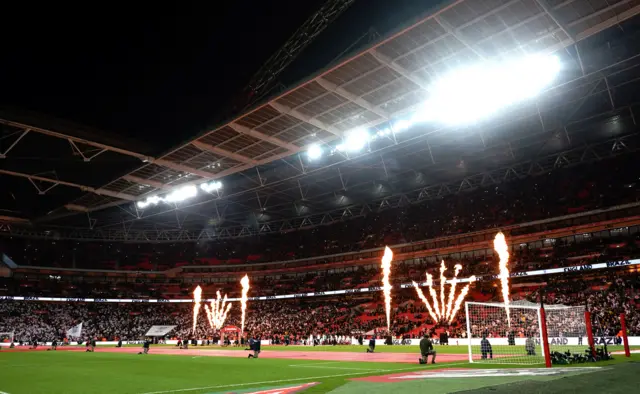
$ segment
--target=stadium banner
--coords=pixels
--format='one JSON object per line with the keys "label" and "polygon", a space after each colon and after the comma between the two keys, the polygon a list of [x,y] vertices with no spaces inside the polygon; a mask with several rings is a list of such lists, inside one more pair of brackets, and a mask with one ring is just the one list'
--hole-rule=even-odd
{"label": "stadium banner", "polygon": [[151,327],[150,328],[145,335],[146,336],[164,336],[174,329],[177,325],[155,325]]}
{"label": "stadium banner", "polygon": [[[421,339],[395,339],[393,342],[394,346],[418,346]],[[556,340],[562,340],[554,343],[553,338],[549,338],[550,345],[563,345],[563,340],[568,339],[568,344],[578,346],[578,337],[572,338],[556,338]],[[468,346],[467,338],[453,338],[449,337],[449,345]],[[615,344],[615,337],[606,337],[604,338],[594,338],[597,346],[603,345],[602,340],[609,346]],[[495,346],[499,345],[508,346],[507,338],[489,338],[491,344]],[[115,346],[119,343],[116,341],[96,341],[97,347],[104,346]],[[628,337],[630,346],[640,346],[640,336]],[[141,340],[137,341],[123,341],[123,345],[141,345],[145,342]],[[266,346],[285,346],[283,345],[273,345],[270,340],[261,340],[261,345]],[[384,339],[376,339],[376,346],[387,346]],[[165,340],[163,344],[177,346],[177,340]],[[85,342],[80,345],[74,340],[68,345],[63,345],[73,347],[79,346],[85,347]],[[480,342],[480,338],[472,338],[472,346],[479,346]],[[351,345],[360,346],[355,336],[351,338]],[[524,346],[524,340],[518,341],[523,338],[516,338],[516,345]],[[439,345],[439,341],[436,337],[431,340],[435,345]],[[0,342],[0,346],[9,347],[10,343],[4,342]],[[583,346],[588,346],[586,336],[583,339]],[[39,343],[44,346],[51,346],[51,342]],[[201,340],[198,340],[198,346],[201,346]],[[30,344],[22,346],[26,349]],[[318,345],[321,346],[333,346],[331,345]],[[366,347],[366,343],[361,346]]]}
{"label": "stadium banner", "polygon": [[[194,299],[134,299],[100,298],[67,298],[45,297],[15,296],[0,296],[0,301],[34,301],[57,302],[86,302],[109,303],[193,303]],[[622,267],[640,265],[640,259],[633,259],[631,260],[622,260],[591,264],[530,271],[516,272],[510,273],[510,277],[529,277],[565,273],[589,271]],[[258,301],[316,297],[321,296],[350,294],[374,292],[381,291],[383,287],[377,286],[372,287],[325,291],[272,296],[249,297],[248,300],[253,301]],[[477,276],[475,281],[492,281],[498,279],[499,275],[484,275]],[[459,278],[456,283],[466,283],[471,282],[471,278]],[[411,288],[414,284],[401,284],[399,288]],[[241,298],[228,298],[227,301],[232,302],[234,301],[239,302]],[[213,302],[217,299],[205,299],[200,302]],[[428,283],[424,282],[419,284],[420,287],[426,287]],[[453,283],[450,278],[446,283]]]}
{"label": "stadium banner", "polygon": [[[583,346],[588,347],[588,341],[586,335],[582,340],[582,345],[579,345],[579,337],[569,337],[549,338],[549,342],[550,346]],[[393,339],[393,346],[418,346],[421,339]],[[605,337],[603,338],[594,338],[597,346],[607,344],[608,346],[615,345],[615,337]],[[449,337],[449,345],[468,346],[468,338],[453,338]],[[487,338],[493,346],[508,346],[508,339],[506,338]],[[628,337],[630,346],[640,346],[640,337]],[[524,346],[527,338],[515,338],[515,346]],[[480,346],[481,338],[471,338],[471,346]],[[376,346],[387,346],[384,339],[376,339]],[[360,345],[355,337],[351,339],[351,345]],[[439,338],[432,338],[432,342],[436,345],[439,345]]]}

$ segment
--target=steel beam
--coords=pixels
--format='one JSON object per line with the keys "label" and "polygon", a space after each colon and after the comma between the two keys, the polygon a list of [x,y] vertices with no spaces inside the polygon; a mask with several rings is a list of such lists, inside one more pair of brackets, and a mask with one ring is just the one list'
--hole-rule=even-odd
{"label": "steel beam", "polygon": [[110,151],[124,155],[134,157],[144,161],[153,161],[153,158],[149,156],[135,152],[96,142],[53,131],[8,120],[0,119],[0,123],[9,126],[25,130],[29,130],[35,132],[53,137],[72,141],[76,143],[79,143]]}
{"label": "steel beam", "polygon": [[286,149],[292,152],[295,152],[301,148],[293,144],[286,142],[274,137],[265,134],[258,131],[239,124],[232,121],[228,126],[238,133],[247,135],[272,144]]}
{"label": "steel beam", "polygon": [[412,82],[425,91],[429,90],[427,83],[412,74],[412,73],[396,63],[390,58],[384,55],[375,49],[372,49],[368,51],[372,56],[382,64],[388,67],[405,78]]}
{"label": "steel beam", "polygon": [[203,151],[207,151],[215,154],[221,156],[229,158],[238,162],[247,164],[251,164],[256,165],[257,161],[249,158],[240,154],[234,153],[218,147],[205,143],[196,140],[192,142],[192,145]]}
{"label": "steel beam", "polygon": [[51,183],[57,185],[61,185],[76,188],[86,192],[95,193],[93,194],[103,195],[130,201],[135,201],[137,197],[123,193],[119,193],[104,189],[98,189],[88,186],[83,185],[35,175],[26,174],[18,172],[0,169],[0,174],[23,178],[32,181],[36,180],[42,182]]}
{"label": "steel beam", "polygon": [[126,175],[121,178],[130,182],[153,187],[157,189],[170,190],[174,188],[173,186],[156,181],[150,180],[135,176],[131,175]]}
{"label": "steel beam", "polygon": [[390,119],[390,115],[384,110],[380,108],[375,106],[362,98],[327,80],[321,77],[320,77],[315,80],[319,83],[318,84],[327,90],[336,94],[364,108],[369,111],[374,113],[385,119]]}
{"label": "steel beam", "polygon": [[315,118],[310,117],[301,113],[300,111],[278,103],[272,100],[269,104],[280,113],[288,115],[305,122],[310,124],[318,128],[328,132],[336,136],[341,136],[342,132],[334,127],[333,126],[324,124],[323,122]]}

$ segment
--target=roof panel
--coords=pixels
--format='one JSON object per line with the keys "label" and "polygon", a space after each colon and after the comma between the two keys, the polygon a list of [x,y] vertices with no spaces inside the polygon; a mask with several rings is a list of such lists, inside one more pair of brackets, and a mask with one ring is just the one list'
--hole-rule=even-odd
{"label": "roof panel", "polygon": [[[342,132],[360,126],[373,127],[386,120],[373,105],[392,115],[401,114],[425,99],[427,94],[418,84],[423,85],[444,72],[478,59],[478,53],[484,57],[509,55],[514,53],[556,50],[572,42],[557,24],[541,7],[536,0],[459,0],[372,48],[366,50],[302,84],[197,139],[201,142],[233,152],[241,151],[255,160],[275,159],[288,152],[294,154],[305,144],[337,138],[332,134],[306,122],[317,120]],[[583,39],[639,13],[640,0],[546,0],[560,22],[566,25],[571,34]],[[178,184],[222,171],[232,173],[229,169],[246,169],[247,165],[207,152],[203,152],[188,143],[161,158],[167,167],[147,163],[129,174],[163,183]],[[114,191],[129,190],[128,194],[137,195],[140,186],[117,180],[104,187]],[[145,162],[157,160],[131,151],[125,153]],[[276,103],[295,110],[283,115],[274,107]],[[192,175],[177,163],[189,167],[201,176]],[[93,205],[98,200],[87,197]],[[332,84],[340,87],[334,93]],[[73,202],[82,205],[83,198]]]}
{"label": "roof panel", "polygon": [[307,116],[314,117],[320,117],[324,114],[341,106],[348,102],[348,100],[338,95],[333,93],[328,94],[324,95],[320,98],[310,102],[301,107],[300,106],[298,110],[302,113]]}
{"label": "roof panel", "polygon": [[291,143],[302,138],[309,136],[315,139],[314,135],[322,131],[322,130],[310,124],[304,122],[300,122],[295,126],[287,129],[277,134],[277,137],[282,140]]}
{"label": "roof panel", "polygon": [[400,74],[385,66],[383,67],[379,67],[375,69],[365,78],[357,79],[342,86],[345,90],[359,97],[390,84],[394,81],[400,78]]}
{"label": "roof panel", "polygon": [[282,97],[276,100],[277,103],[291,108],[297,108],[327,93],[325,89],[316,82],[314,81],[305,85],[286,94]]}
{"label": "roof panel", "polygon": [[398,36],[375,49],[389,58],[394,59],[400,56],[418,48],[430,42],[436,42],[446,36],[446,32],[434,19],[428,19],[412,28],[402,35]]}
{"label": "roof panel", "polygon": [[283,154],[287,152],[287,150],[283,148],[278,147],[278,148],[263,154],[255,158],[258,160],[266,160],[270,158],[276,157]]}
{"label": "roof panel", "polygon": [[263,124],[256,128],[256,130],[269,136],[273,136],[277,134],[282,131],[295,126],[303,122],[298,119],[288,115],[281,115],[281,116],[274,118],[270,121]]}
{"label": "roof panel", "polygon": [[268,142],[262,142],[247,147],[242,149],[242,153],[248,155],[253,158],[259,157],[264,154],[268,152],[272,151],[278,148],[277,146],[272,144]]}
{"label": "roof panel", "polygon": [[229,140],[238,137],[240,134],[228,126],[225,126],[212,132],[198,139],[198,141],[209,144],[209,145],[216,146]]}
{"label": "roof panel", "polygon": [[273,108],[269,106],[264,106],[260,108],[236,121],[236,123],[249,128],[254,128],[280,115],[278,111]]}
{"label": "roof panel", "polygon": [[380,67],[381,65],[371,54],[365,53],[364,55],[354,60],[343,65],[323,76],[323,78],[334,84],[339,85],[339,86],[347,83],[352,82],[358,78],[365,76]]}
{"label": "roof panel", "polygon": [[231,167],[242,164],[232,159],[220,156],[210,152],[204,151],[199,154],[200,155],[195,155],[191,158],[184,162],[184,164],[195,168],[202,169],[206,171],[210,171],[216,167]]}
{"label": "roof panel", "polygon": [[345,120],[360,113],[364,110],[362,107],[357,104],[350,102],[346,102],[346,103],[321,115],[317,119],[326,124],[332,125],[343,120]]}
{"label": "roof panel", "polygon": [[219,147],[234,153],[237,152],[250,145],[258,143],[260,140],[251,136],[245,135],[239,135],[239,136],[220,145]]}

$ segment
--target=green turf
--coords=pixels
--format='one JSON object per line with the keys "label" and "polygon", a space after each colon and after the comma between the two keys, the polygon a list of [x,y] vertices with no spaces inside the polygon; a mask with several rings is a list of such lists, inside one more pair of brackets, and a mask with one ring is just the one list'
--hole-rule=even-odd
{"label": "green turf", "polygon": [[560,379],[531,379],[512,382],[507,382],[489,387],[485,386],[480,388],[468,387],[464,394],[509,394],[513,393],[526,394],[565,394],[569,393],[592,394],[599,394],[603,393],[610,394],[625,394],[636,392],[638,383],[638,374],[640,374],[640,362],[632,362],[618,365],[614,368],[607,368],[601,371],[581,375],[564,377]]}
{"label": "green turf", "polygon": [[[306,382],[321,382],[304,393],[326,393],[347,384],[342,390],[364,382],[350,382],[350,378],[447,367],[446,363],[424,366],[412,364],[357,362],[327,362],[312,360],[266,359],[250,360],[243,358],[177,356],[173,355],[145,355],[114,353],[59,352],[0,352],[0,392],[12,394],[62,393],[69,394],[85,394],[172,392],[200,394],[208,393],[231,392],[272,387],[277,387]],[[456,363],[455,368],[506,368],[503,366]],[[609,365],[630,360],[620,356],[613,362],[599,365]],[[396,392],[394,384],[390,384],[387,392]],[[640,355],[634,355],[632,360],[640,361]]]}

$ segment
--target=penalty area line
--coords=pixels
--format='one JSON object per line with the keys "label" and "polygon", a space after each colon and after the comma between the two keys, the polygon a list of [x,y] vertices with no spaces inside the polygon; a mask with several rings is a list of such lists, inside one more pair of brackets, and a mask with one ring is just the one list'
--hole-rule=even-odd
{"label": "penalty area line", "polygon": [[287,379],[241,383],[221,385],[199,387],[158,391],[139,393],[142,394],[160,394],[184,392],[213,389],[219,389],[250,386],[254,385],[275,384],[302,381],[310,381],[322,379],[326,379],[351,376],[371,374],[373,372],[402,372],[426,370],[436,368],[445,368],[452,365],[468,364],[468,362],[462,363],[452,363],[432,365],[425,367],[399,368],[400,369],[384,369],[375,371],[357,372],[331,375],[315,376]]}

